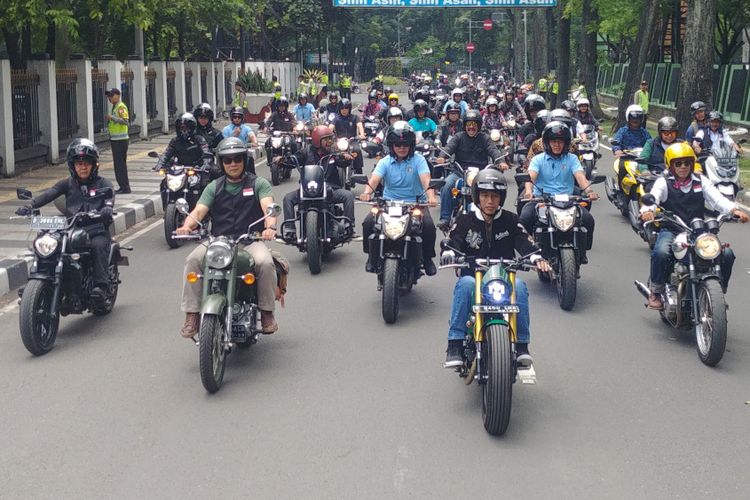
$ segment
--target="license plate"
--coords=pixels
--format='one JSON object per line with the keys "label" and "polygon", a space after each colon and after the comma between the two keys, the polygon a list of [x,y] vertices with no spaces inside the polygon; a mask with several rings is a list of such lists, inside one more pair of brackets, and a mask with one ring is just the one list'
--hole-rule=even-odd
{"label": "license plate", "polygon": [[584,153],[582,156],[584,160],[593,160],[593,153]]}
{"label": "license plate", "polygon": [[400,217],[402,214],[402,207],[400,206],[392,206],[388,207],[388,215],[392,217]]}
{"label": "license plate", "polygon": [[57,216],[33,216],[31,220],[31,229],[40,230],[60,230],[66,227],[67,220],[65,217]]}
{"label": "license plate", "polygon": [[513,313],[519,313],[520,309],[518,305],[473,305],[473,312],[478,313],[498,313],[502,314]]}

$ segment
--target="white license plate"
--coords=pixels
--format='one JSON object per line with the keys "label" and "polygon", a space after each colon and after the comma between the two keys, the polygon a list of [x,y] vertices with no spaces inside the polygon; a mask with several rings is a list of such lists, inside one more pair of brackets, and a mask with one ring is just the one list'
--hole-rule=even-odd
{"label": "white license plate", "polygon": [[391,217],[399,217],[401,216],[403,211],[401,206],[392,206],[388,207],[388,215]]}
{"label": "white license plate", "polygon": [[57,230],[64,229],[68,220],[64,217],[58,216],[33,216],[31,220],[31,229],[40,230]]}
{"label": "white license plate", "polygon": [[594,153],[584,153],[582,156],[584,160],[593,160],[594,155],[592,154]]}
{"label": "white license plate", "polygon": [[518,305],[473,305],[473,312],[478,313],[497,313],[502,314],[515,313],[519,313],[520,309]]}

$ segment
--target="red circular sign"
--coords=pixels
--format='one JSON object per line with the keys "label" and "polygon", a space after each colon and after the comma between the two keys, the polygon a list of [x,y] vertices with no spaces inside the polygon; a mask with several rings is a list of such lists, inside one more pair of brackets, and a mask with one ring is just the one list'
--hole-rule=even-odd
{"label": "red circular sign", "polygon": [[487,19],[483,21],[483,29],[486,30],[491,30],[493,26],[493,23],[491,19]]}
{"label": "red circular sign", "polygon": [[470,42],[471,43],[467,43],[466,48],[467,52],[472,53],[474,52],[476,48],[475,44]]}

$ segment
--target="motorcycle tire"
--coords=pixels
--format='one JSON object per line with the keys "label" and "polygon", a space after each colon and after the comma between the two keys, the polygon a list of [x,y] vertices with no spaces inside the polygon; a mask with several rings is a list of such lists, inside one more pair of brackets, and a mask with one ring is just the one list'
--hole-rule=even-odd
{"label": "motorcycle tire", "polygon": [[181,222],[181,215],[179,211],[177,211],[175,203],[171,203],[166,206],[164,214],[164,233],[167,244],[171,249],[180,248],[185,240],[173,239],[172,236],[173,232],[182,225]]}
{"label": "motorcycle tire", "polygon": [[592,178],[593,171],[594,167],[594,165],[593,161],[584,161],[584,165],[585,175],[587,180],[591,180]]}
{"label": "motorcycle tire", "polygon": [[727,309],[724,294],[718,279],[709,279],[700,284],[697,295],[698,305],[698,313],[700,318],[705,318],[706,321],[696,322],[695,331],[699,358],[707,366],[716,366],[722,358],[725,351],[727,336]]}
{"label": "motorcycle tire", "polygon": [[224,326],[219,316],[214,314],[207,314],[203,316],[200,326],[199,337],[199,362],[201,379],[204,387],[209,393],[216,393],[221,387],[225,370],[227,352],[223,343],[223,334]]}
{"label": "motorcycle tire", "polygon": [[322,265],[322,243],[318,233],[318,212],[314,211],[310,211],[305,214],[305,234],[307,241],[306,245],[308,266],[310,271],[313,275],[320,273]]}
{"label": "motorcycle tire", "polygon": [[484,426],[487,432],[492,435],[502,435],[506,432],[510,419],[512,403],[512,389],[514,378],[514,374],[511,357],[511,348],[508,327],[500,324],[492,324],[485,330],[485,346],[482,367],[485,383],[481,385],[482,389],[482,413]]}
{"label": "motorcycle tire", "polygon": [[119,287],[119,270],[116,263],[111,263],[108,267],[110,284],[110,293],[106,303],[100,306],[95,307],[92,309],[92,313],[97,316],[103,316],[109,314],[113,309],[117,298]]}
{"label": "motorcycle tire", "polygon": [[36,357],[47,353],[53,348],[58,331],[59,321],[59,315],[50,315],[54,293],[54,285],[50,282],[38,280],[30,280],[26,286],[21,299],[19,315],[19,322],[21,338],[26,349]]}
{"label": "motorcycle tire", "polygon": [[399,269],[400,263],[398,259],[394,258],[386,258],[384,263],[383,276],[382,301],[382,313],[384,321],[389,324],[395,323],[397,319],[399,311]]}
{"label": "motorcycle tire", "polygon": [[556,274],[557,282],[558,299],[560,307],[564,310],[568,311],[572,310],[575,304],[577,289],[577,266],[575,252],[572,248],[560,248],[559,253],[559,269]]}
{"label": "motorcycle tire", "polygon": [[273,164],[270,164],[271,180],[273,186],[278,186],[280,183],[280,177],[279,166],[275,164],[271,163]]}

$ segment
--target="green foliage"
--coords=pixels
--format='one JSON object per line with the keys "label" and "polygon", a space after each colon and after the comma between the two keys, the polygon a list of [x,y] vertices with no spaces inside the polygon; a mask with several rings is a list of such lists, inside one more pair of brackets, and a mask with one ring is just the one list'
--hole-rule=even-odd
{"label": "green foliage", "polygon": [[269,93],[273,91],[273,84],[271,81],[265,80],[258,70],[251,72],[247,72],[240,75],[238,79],[245,89],[247,93]]}
{"label": "green foliage", "polygon": [[406,54],[410,59],[409,67],[411,71],[429,70],[443,63],[446,57],[446,52],[445,47],[435,36],[428,36],[425,40],[414,45]]}

